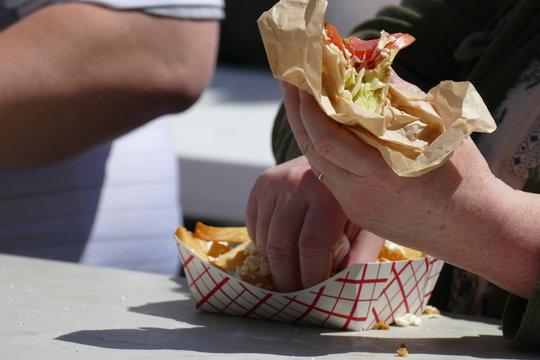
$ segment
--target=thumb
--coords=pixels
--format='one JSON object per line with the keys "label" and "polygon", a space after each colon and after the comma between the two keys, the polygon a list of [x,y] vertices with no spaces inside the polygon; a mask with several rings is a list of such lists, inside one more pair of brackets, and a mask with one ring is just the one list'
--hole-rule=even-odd
{"label": "thumb", "polygon": [[376,261],[385,240],[382,238],[372,233],[365,230],[361,230],[354,236],[350,238],[350,250],[342,263],[341,268],[345,268],[353,264],[362,264]]}

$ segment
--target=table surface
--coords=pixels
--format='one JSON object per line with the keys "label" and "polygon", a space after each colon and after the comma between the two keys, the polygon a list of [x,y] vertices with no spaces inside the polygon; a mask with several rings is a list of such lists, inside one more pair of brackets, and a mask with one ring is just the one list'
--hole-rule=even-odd
{"label": "table surface", "polygon": [[234,317],[200,312],[195,309],[185,279],[146,273],[86,266],[74,264],[4,255],[0,255],[0,359],[236,359],[375,359],[395,359],[400,343],[406,343],[410,359],[539,359],[540,353],[517,352],[504,343],[498,321],[445,315],[442,319],[426,319],[420,327],[393,327],[389,330],[353,332]]}

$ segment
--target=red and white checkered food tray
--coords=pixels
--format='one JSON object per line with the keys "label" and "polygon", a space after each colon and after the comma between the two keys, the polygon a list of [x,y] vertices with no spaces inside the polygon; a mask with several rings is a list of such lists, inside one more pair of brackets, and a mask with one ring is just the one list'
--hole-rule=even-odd
{"label": "red and white checkered food tray", "polygon": [[429,256],[415,260],[352,265],[329,279],[313,287],[292,293],[281,293],[269,291],[250,284],[228,274],[203,260],[176,238],[188,283],[197,309],[217,313],[221,313],[243,317],[249,317],[338,328],[349,330],[365,330],[373,328],[375,324],[381,321],[389,324],[405,313],[421,314],[429,299],[443,265],[442,261]]}

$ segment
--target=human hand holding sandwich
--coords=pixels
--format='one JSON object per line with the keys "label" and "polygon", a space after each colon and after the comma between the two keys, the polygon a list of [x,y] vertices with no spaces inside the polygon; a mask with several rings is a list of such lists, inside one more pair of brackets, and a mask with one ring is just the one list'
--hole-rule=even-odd
{"label": "human hand holding sandwich", "polygon": [[343,126],[326,115],[311,95],[285,82],[281,82],[288,119],[301,151],[309,161],[314,173],[318,177],[322,174],[323,183],[332,193],[348,219],[364,229],[403,245],[423,251],[450,263],[481,275],[514,294],[528,298],[533,291],[540,266],[540,242],[536,236],[540,230],[536,214],[540,213],[540,196],[515,190],[493,176],[483,157],[470,139],[466,140],[443,165],[419,177],[402,177],[395,174],[384,161],[380,153],[373,147],[361,141]]}

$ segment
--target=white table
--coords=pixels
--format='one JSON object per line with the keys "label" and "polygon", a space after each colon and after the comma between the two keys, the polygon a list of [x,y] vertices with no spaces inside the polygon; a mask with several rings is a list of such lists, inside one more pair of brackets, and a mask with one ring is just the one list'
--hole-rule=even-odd
{"label": "white table", "polygon": [[393,328],[387,331],[346,332],[335,330],[197,312],[184,279],[145,273],[84,266],[80,265],[4,255],[0,255],[0,359],[105,359],[109,360],[122,359],[217,359],[224,360],[258,359],[396,359],[396,351],[402,342],[407,345],[410,359],[539,359],[540,353],[515,352],[505,345],[498,322],[486,319],[449,317],[427,320],[419,327]]}
{"label": "white table", "polygon": [[274,164],[271,146],[271,134],[274,118],[280,105],[282,94],[277,81],[273,77],[270,71],[258,70],[246,68],[218,67],[211,85],[198,102],[187,112],[171,116],[175,149],[180,162],[181,172],[181,199],[184,215],[196,219],[202,217],[240,223],[244,222],[246,204],[250,189],[261,171]]}

